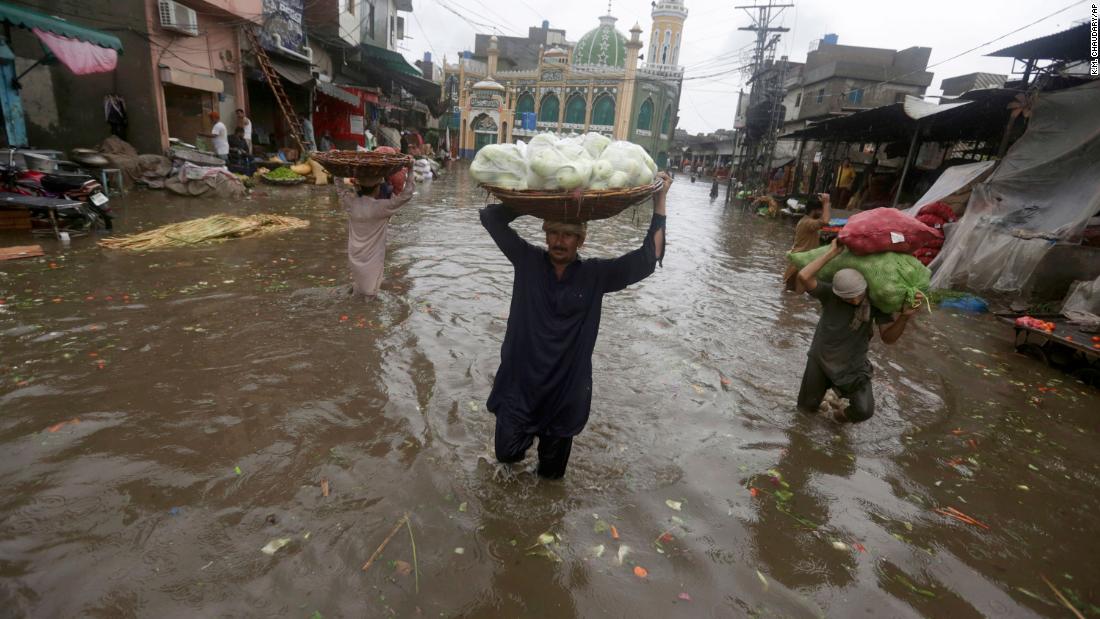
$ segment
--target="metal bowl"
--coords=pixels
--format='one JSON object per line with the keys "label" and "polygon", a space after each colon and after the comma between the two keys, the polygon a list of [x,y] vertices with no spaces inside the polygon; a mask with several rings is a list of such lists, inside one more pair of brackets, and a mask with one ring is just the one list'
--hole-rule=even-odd
{"label": "metal bowl", "polygon": [[22,155],[27,169],[44,172],[55,172],[57,168],[56,162],[48,157],[41,155],[24,151]]}
{"label": "metal bowl", "polygon": [[94,167],[106,167],[111,164],[108,159],[96,152],[86,153],[79,153],[74,150],[72,153],[72,159],[77,163],[85,166]]}

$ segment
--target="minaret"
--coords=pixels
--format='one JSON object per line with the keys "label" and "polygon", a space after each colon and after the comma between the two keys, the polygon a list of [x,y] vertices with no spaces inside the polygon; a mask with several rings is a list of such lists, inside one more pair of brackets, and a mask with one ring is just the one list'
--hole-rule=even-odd
{"label": "minaret", "polygon": [[492,79],[495,75],[497,69],[498,55],[498,39],[496,35],[494,35],[490,38],[487,59],[487,79]]}
{"label": "minaret", "polygon": [[638,58],[643,43],[640,37],[642,30],[637,22],[630,30],[631,37],[627,43],[624,86],[621,90],[616,118],[616,126],[614,130],[614,139],[629,140],[629,129],[632,116],[633,97],[635,92]]}
{"label": "minaret", "polygon": [[650,65],[665,65],[674,66],[678,65],[681,40],[684,23],[688,15],[688,11],[684,4],[683,0],[660,0],[654,6],[652,13],[653,21],[649,51],[646,59]]}

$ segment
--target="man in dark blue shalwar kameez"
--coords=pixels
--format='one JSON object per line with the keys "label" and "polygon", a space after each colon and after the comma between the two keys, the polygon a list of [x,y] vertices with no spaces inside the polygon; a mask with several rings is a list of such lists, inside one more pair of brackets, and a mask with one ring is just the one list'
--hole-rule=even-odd
{"label": "man in dark blue shalwar kameez", "polygon": [[547,250],[524,241],[508,224],[520,215],[504,205],[489,205],[480,211],[481,222],[516,270],[506,335],[501,349],[501,362],[486,406],[496,415],[495,456],[502,463],[520,462],[538,437],[538,475],[556,480],[564,475],[574,438],[584,427],[589,417],[592,391],[592,356],[599,328],[603,295],[623,289],[651,275],[665,253],[665,198],[672,180],[666,173],[659,174],[665,184],[654,197],[654,211],[650,226],[641,247],[615,259],[581,259],[576,253],[585,240],[586,225],[544,221]]}

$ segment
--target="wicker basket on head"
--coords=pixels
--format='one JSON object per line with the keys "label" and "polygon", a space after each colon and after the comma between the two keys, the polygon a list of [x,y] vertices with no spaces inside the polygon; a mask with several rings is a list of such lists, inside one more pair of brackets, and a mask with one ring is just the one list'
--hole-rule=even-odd
{"label": "wicker basket on head", "polygon": [[388,177],[412,162],[412,157],[407,155],[382,153],[374,151],[359,152],[355,151],[329,151],[312,153],[311,158],[319,163],[331,176],[350,178],[369,178]]}
{"label": "wicker basket on head", "polygon": [[522,214],[529,215],[546,220],[576,223],[613,217],[624,210],[649,198],[662,188],[663,181],[657,180],[651,184],[628,188],[605,190],[544,191],[536,190],[515,190],[486,185],[482,186],[503,204]]}

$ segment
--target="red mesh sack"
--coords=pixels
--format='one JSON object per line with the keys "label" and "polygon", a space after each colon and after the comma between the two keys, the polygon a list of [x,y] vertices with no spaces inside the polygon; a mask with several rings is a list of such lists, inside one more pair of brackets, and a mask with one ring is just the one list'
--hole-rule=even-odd
{"label": "red mesh sack", "polygon": [[[387,181],[392,186],[394,195],[402,192],[407,178],[407,167],[402,169],[388,177]],[[381,146],[374,149],[377,152],[389,154],[400,154],[400,151],[392,147],[386,146]]]}
{"label": "red mesh sack", "polygon": [[850,217],[847,223],[838,235],[838,240],[856,255],[867,255],[886,252],[897,252],[910,254],[926,245],[933,239],[942,239],[941,232],[896,209],[883,207],[859,213]]}
{"label": "red mesh sack", "polygon": [[936,214],[920,214],[915,218],[920,222],[928,226],[937,229],[942,229],[942,226],[947,222]]}
{"label": "red mesh sack", "polygon": [[927,244],[924,248],[932,248],[937,250],[937,254],[939,249],[943,247],[944,241],[943,237],[942,238],[934,239]]}
{"label": "red mesh sack", "polygon": [[928,214],[937,216],[946,222],[953,222],[957,220],[957,216],[952,208],[945,202],[939,201],[927,205],[918,212],[918,220],[920,215]]}

